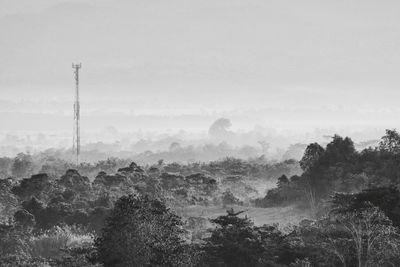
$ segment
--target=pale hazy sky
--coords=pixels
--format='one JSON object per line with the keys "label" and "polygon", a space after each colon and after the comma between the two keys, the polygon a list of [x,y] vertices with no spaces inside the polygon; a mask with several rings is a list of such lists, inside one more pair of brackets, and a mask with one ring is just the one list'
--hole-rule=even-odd
{"label": "pale hazy sky", "polygon": [[[81,79],[82,123],[87,128],[100,128],[109,126],[146,129],[158,124],[160,128],[204,128],[219,116],[232,117],[234,125],[251,127],[257,124],[268,126],[280,123],[294,129],[298,127],[339,127],[343,125],[387,127],[399,127],[400,71],[400,1],[376,0],[292,0],[91,0],[0,0],[0,119],[3,131],[69,129],[72,125],[73,80],[71,62],[82,62]],[[163,120],[166,115],[180,119]]]}

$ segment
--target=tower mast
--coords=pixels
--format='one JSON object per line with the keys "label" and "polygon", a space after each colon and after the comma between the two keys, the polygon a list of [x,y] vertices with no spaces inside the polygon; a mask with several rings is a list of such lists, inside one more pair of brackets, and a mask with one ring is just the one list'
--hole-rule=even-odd
{"label": "tower mast", "polygon": [[74,110],[74,114],[73,145],[73,152],[76,156],[76,163],[77,167],[79,165],[80,145],[80,113],[79,92],[79,70],[81,67],[81,63],[77,64],[72,63],[72,68],[74,69],[75,85],[75,95]]}

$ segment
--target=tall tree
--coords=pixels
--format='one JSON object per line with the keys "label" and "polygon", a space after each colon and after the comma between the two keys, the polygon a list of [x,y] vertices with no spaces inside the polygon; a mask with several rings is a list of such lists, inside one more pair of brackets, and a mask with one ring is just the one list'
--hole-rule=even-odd
{"label": "tall tree", "polygon": [[96,244],[99,254],[100,261],[106,266],[120,267],[125,266],[177,266],[184,265],[185,252],[182,237],[183,232],[181,219],[169,210],[164,203],[156,199],[152,199],[147,196],[138,196],[130,195],[122,197],[117,201],[102,233],[101,237],[96,240]]}
{"label": "tall tree", "polygon": [[301,160],[300,161],[300,165],[304,172],[305,171],[306,171],[313,167],[314,165],[320,158],[323,154],[324,153],[324,149],[317,143],[312,143],[307,146],[307,147]]}

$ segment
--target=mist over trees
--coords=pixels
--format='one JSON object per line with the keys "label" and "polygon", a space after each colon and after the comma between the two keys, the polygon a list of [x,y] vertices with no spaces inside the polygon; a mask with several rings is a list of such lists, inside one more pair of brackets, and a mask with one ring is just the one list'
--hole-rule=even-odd
{"label": "mist over trees", "polygon": [[[192,132],[184,130],[169,131],[164,133],[152,132],[121,132],[111,126],[97,132],[85,133],[82,140],[81,157],[84,162],[93,163],[111,158],[129,159],[142,164],[152,164],[163,158],[167,162],[179,162],[184,163],[198,161],[204,162],[213,161],[226,157],[233,157],[242,159],[255,158],[264,155],[268,160],[279,161],[293,159],[300,160],[307,145],[307,140],[313,141],[317,140],[324,146],[330,139],[323,137],[330,134],[331,130],[316,129],[306,133],[298,133],[257,126],[248,130],[234,128],[236,122],[222,116],[214,121],[210,121],[210,126],[198,132]],[[0,156],[14,158],[19,154],[45,158],[51,157],[73,163],[70,148],[70,132],[66,133],[33,133],[28,135],[5,133],[0,133]],[[379,141],[370,138],[380,135],[369,133],[364,137],[357,140],[367,140],[354,144],[358,150],[377,145]]]}
{"label": "mist over trees", "polygon": [[[399,163],[400,139],[396,130],[387,130],[378,146],[357,150],[351,138],[334,135],[328,144],[312,143],[306,146],[300,162],[292,159],[279,162],[271,162],[262,157],[244,160],[230,157],[215,161],[186,163],[168,162],[161,159],[152,164],[141,165],[126,159],[111,158],[95,163],[81,163],[78,167],[54,156],[49,158],[33,155],[20,154],[13,159],[4,158],[0,161],[4,178],[0,179],[0,266],[238,266],[302,266],[396,266],[400,264],[400,218]],[[172,144],[171,151],[182,149],[176,144]]]}

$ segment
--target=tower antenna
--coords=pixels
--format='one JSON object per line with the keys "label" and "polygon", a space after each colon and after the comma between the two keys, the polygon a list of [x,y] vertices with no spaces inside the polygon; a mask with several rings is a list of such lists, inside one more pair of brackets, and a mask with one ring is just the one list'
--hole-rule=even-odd
{"label": "tower antenna", "polygon": [[74,69],[75,85],[75,96],[74,109],[73,140],[73,152],[76,156],[76,163],[77,167],[79,165],[80,145],[80,112],[79,91],[79,70],[81,67],[81,63],[77,64],[72,63],[72,68]]}

